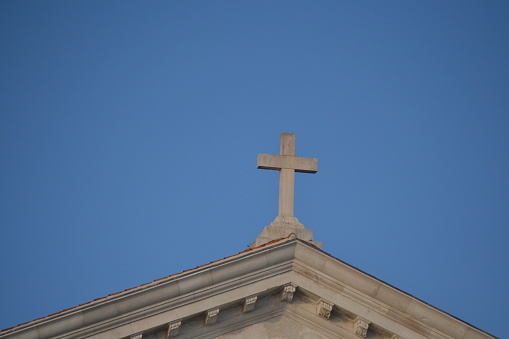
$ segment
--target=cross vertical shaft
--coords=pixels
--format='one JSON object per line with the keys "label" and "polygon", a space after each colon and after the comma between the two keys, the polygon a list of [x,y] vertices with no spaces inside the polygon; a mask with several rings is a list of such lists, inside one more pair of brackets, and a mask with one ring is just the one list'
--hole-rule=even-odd
{"label": "cross vertical shaft", "polygon": [[[294,187],[295,169],[291,168],[281,168],[280,171],[279,202],[278,216],[285,216],[294,217]],[[295,156],[295,134],[289,133],[282,133],[280,139],[280,154],[284,156]]]}

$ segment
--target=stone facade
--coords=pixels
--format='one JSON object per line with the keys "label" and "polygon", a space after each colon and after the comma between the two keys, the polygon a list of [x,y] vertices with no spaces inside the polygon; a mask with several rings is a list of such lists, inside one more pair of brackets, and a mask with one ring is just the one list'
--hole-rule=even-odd
{"label": "stone facade", "polygon": [[390,339],[395,338],[415,339],[436,338],[486,339],[494,337],[435,308],[331,256],[311,244],[297,238],[278,240],[224,259],[85,304],[77,307],[0,332],[0,338],[11,339],[73,338],[109,339],[154,338],[343,338],[347,339],[370,338]]}

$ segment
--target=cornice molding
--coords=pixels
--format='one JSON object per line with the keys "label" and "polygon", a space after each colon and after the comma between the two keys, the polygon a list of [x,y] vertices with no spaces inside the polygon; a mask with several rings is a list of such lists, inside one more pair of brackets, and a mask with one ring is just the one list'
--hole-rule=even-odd
{"label": "cornice molding", "polygon": [[207,326],[213,324],[217,321],[217,317],[220,311],[219,307],[214,309],[206,312],[205,321],[205,325]]}
{"label": "cornice molding", "polygon": [[167,338],[175,337],[178,335],[180,326],[181,326],[181,321],[177,321],[177,322],[170,323],[168,326],[167,334]]}
{"label": "cornice molding", "polygon": [[368,328],[370,323],[372,323],[363,318],[359,317],[357,317],[354,322],[354,333],[358,336],[362,338],[365,338],[367,335]]}
{"label": "cornice molding", "polygon": [[253,310],[254,310],[256,304],[257,298],[257,296],[253,296],[244,299],[243,309],[243,313],[249,312]]}
{"label": "cornice molding", "polygon": [[288,302],[292,302],[293,298],[293,296],[296,290],[296,286],[293,284],[289,284],[285,286],[284,286],[282,290],[281,297],[281,301]]}
{"label": "cornice molding", "polygon": [[329,319],[334,305],[333,303],[324,299],[320,298],[318,301],[317,306],[317,315],[325,319]]}
{"label": "cornice molding", "polygon": [[[337,330],[345,338],[365,337],[372,324],[383,332],[399,338],[495,338],[329,255],[317,248],[298,239],[292,239],[275,243],[175,275],[144,287],[121,293],[113,297],[20,326],[0,333],[0,338],[12,339],[73,338],[89,337],[95,339],[110,337],[124,338],[164,330],[168,338],[178,336],[183,324],[201,315],[201,323],[196,322],[196,337],[210,338],[212,333],[224,333],[226,329],[238,328],[284,314],[309,325],[317,322],[316,329],[328,337]],[[307,300],[315,306],[295,305],[292,301],[298,293],[300,300]],[[345,328],[337,326],[338,314],[349,321]],[[223,313],[234,316],[222,320],[219,327],[216,323]],[[239,313],[232,313],[231,309],[239,307]],[[269,306],[266,300],[275,298]],[[206,331],[199,328],[206,327]]]}

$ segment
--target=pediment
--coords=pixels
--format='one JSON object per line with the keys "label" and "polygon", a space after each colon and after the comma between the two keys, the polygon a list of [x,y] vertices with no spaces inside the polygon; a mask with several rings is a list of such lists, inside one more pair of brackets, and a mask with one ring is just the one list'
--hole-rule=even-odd
{"label": "pediment", "polygon": [[[324,338],[338,338],[353,339],[362,337],[377,338],[393,338],[392,334],[376,327],[369,328],[369,333],[362,334],[363,327],[359,328],[359,318],[347,312],[342,312],[331,305],[329,309],[322,298],[317,298],[311,292],[301,290],[293,284],[289,283],[282,286],[265,291],[255,296],[251,296],[182,318],[178,320],[135,333],[125,338],[135,339],[180,338]],[[361,329],[358,334],[354,331]],[[106,337],[103,335],[96,338]]]}
{"label": "pediment", "polygon": [[96,339],[111,338],[274,338],[391,338],[464,338],[493,338],[492,336],[417,299],[331,256],[310,244],[298,239],[282,239],[233,256],[71,309],[33,322],[0,332],[0,338],[92,338]]}

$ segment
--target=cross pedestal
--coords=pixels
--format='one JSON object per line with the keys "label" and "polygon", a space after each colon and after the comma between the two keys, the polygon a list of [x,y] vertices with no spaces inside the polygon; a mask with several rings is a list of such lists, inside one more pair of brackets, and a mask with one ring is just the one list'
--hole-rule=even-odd
{"label": "cross pedestal", "polygon": [[282,133],[280,139],[280,155],[266,154],[259,154],[257,160],[257,168],[261,169],[278,170],[280,173],[279,198],[279,206],[278,215],[274,221],[262,231],[251,247],[261,245],[262,243],[277,239],[287,237],[293,233],[297,237],[307,241],[312,241],[312,230],[304,230],[304,225],[302,225],[294,215],[294,184],[295,172],[312,173],[316,173],[318,169],[318,159],[312,158],[299,157],[295,156],[295,134],[291,133]]}

